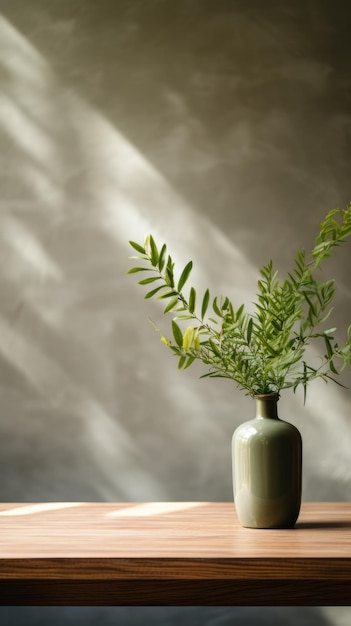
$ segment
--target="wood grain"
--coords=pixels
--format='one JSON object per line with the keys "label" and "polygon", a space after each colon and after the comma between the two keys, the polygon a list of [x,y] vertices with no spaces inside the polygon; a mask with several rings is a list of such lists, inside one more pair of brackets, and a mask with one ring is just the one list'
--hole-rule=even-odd
{"label": "wood grain", "polygon": [[290,530],[256,530],[243,528],[238,524],[233,503],[76,503],[0,504],[0,604],[5,605],[204,605],[351,605],[351,503],[303,503],[297,526]]}

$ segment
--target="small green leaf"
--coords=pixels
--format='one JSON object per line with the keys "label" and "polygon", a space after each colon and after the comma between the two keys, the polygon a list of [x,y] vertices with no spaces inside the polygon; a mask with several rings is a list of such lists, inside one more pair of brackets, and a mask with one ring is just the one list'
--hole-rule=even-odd
{"label": "small green leaf", "polygon": [[185,351],[194,350],[200,350],[200,343],[199,332],[197,327],[190,326],[186,328],[183,337],[183,342],[182,346]]}
{"label": "small green leaf", "polygon": [[169,255],[167,259],[167,265],[166,265],[168,269],[171,269],[169,270],[173,271],[174,264],[170,255]]}
{"label": "small green leaf", "polygon": [[189,301],[189,305],[188,307],[190,312],[193,314],[196,306],[196,292],[194,288],[192,286],[190,290]]}
{"label": "small green leaf", "polygon": [[236,312],[235,317],[238,322],[242,316],[244,309],[244,304],[242,304]]}
{"label": "small green leaf", "polygon": [[329,363],[330,370],[335,374],[338,375],[339,373],[336,369],[334,364],[332,360]]}
{"label": "small green leaf", "polygon": [[171,310],[176,306],[178,302],[178,298],[176,297],[172,299],[165,308],[164,310],[164,314],[168,313]]}
{"label": "small green leaf", "polygon": [[144,247],[143,247],[139,244],[135,242],[130,240],[129,243],[135,250],[143,254],[146,254]]}
{"label": "small green leaf", "polygon": [[163,245],[160,252],[158,262],[158,266],[161,273],[164,267],[166,251],[166,244],[163,244]]}
{"label": "small green leaf", "polygon": [[268,343],[263,335],[262,336],[261,334],[260,339],[263,344],[267,349],[271,355],[275,357],[280,355],[279,354],[275,349]]}
{"label": "small green leaf", "polygon": [[128,257],[130,259],[135,259],[147,261],[149,262],[149,257],[145,255],[133,255]]}
{"label": "small green leaf", "polygon": [[189,356],[184,368],[185,369],[186,369],[195,361],[196,357],[194,356]]}
{"label": "small green leaf", "polygon": [[302,382],[303,386],[303,391],[304,405],[306,404],[307,388],[308,377],[307,372],[307,365],[305,361],[303,361],[303,378]]}
{"label": "small green leaf", "polygon": [[183,343],[183,337],[181,329],[175,321],[176,320],[172,320],[172,330],[174,338],[176,342],[179,347],[182,347]]}
{"label": "small green leaf", "polygon": [[247,332],[247,343],[250,344],[251,336],[252,336],[253,320],[254,319],[250,318],[248,323]]}
{"label": "small green leaf", "polygon": [[186,356],[184,355],[182,355],[179,359],[178,365],[178,369],[182,369],[183,366],[186,360]]}
{"label": "small green leaf", "polygon": [[317,315],[317,311],[315,306],[312,302],[308,295],[306,291],[303,291],[303,294],[309,306],[310,310],[312,313],[315,318]]}
{"label": "small green leaf", "polygon": [[215,319],[211,317],[207,319],[209,319],[209,321],[210,321],[214,324],[218,325],[218,321]]}
{"label": "small green leaf", "polygon": [[[178,293],[175,291],[170,291],[166,293],[161,295],[158,299],[165,299],[174,296],[178,296]],[[165,284],[164,287],[167,287]]]}
{"label": "small green leaf", "polygon": [[131,274],[142,271],[150,271],[150,269],[149,268],[141,267],[133,267],[126,273]]}
{"label": "small green leaf", "polygon": [[282,322],[273,318],[271,321],[273,327],[279,332],[281,332],[282,328]]}
{"label": "small green leaf", "polygon": [[219,307],[218,306],[217,301],[217,297],[215,297],[213,301],[212,306],[214,311],[219,317],[223,317],[222,313]]}
{"label": "small green leaf", "polygon": [[220,358],[222,357],[221,353],[216,344],[210,339],[210,344],[212,349],[216,356],[218,356]]}
{"label": "small green leaf", "polygon": [[159,256],[158,250],[155,242],[152,236],[152,235],[149,236],[149,240],[151,255],[151,262],[153,266],[156,266],[158,262]]}
{"label": "small green leaf", "polygon": [[326,350],[327,348],[327,353],[326,358],[331,359],[333,355],[333,350],[330,342],[330,338],[326,335],[324,333],[323,337],[325,342]]}
{"label": "small green leaf", "polygon": [[[194,317],[193,315],[189,315],[183,314],[185,315],[177,315],[176,320],[187,320],[194,319]],[[184,310],[183,308],[182,310]]]}
{"label": "small green leaf", "polygon": [[174,278],[172,269],[169,268],[168,265],[167,265],[165,273],[165,279],[169,287],[174,287]]}
{"label": "small green leaf", "polygon": [[162,285],[158,287],[147,293],[144,297],[146,299],[153,297],[154,295],[162,289],[165,288],[165,285]]}
{"label": "small green leaf", "polygon": [[182,272],[178,282],[177,289],[180,293],[191,272],[193,265],[192,260],[191,262],[190,260],[184,268]]}
{"label": "small green leaf", "polygon": [[205,292],[202,303],[201,314],[202,319],[203,319],[207,311],[210,298],[210,293],[208,288]]}
{"label": "small green leaf", "polygon": [[160,280],[161,277],[157,276],[156,277],[152,277],[140,280],[139,282],[138,280],[138,284],[143,285],[148,284],[154,282],[158,280]]}
{"label": "small green leaf", "polygon": [[225,298],[222,305],[221,306],[222,311],[224,311],[228,309],[229,305],[229,301],[228,297],[225,297]]}

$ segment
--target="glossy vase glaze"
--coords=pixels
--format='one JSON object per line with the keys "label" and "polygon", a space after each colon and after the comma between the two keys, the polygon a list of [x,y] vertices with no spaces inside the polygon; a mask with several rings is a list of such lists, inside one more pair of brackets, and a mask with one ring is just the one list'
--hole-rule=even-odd
{"label": "glossy vase glaze", "polygon": [[232,442],[234,498],[236,511],[240,522],[244,527],[259,528],[290,528],[294,526],[299,514],[301,498],[302,458],[302,442],[300,433],[296,427],[278,418],[277,410],[278,394],[256,395],[256,417],[238,427],[234,433]]}

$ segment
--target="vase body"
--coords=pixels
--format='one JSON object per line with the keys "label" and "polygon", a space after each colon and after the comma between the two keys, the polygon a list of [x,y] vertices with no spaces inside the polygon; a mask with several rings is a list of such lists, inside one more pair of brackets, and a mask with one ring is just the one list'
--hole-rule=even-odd
{"label": "vase body", "polygon": [[291,424],[279,419],[277,412],[278,394],[256,395],[256,417],[238,427],[234,433],[232,443],[234,500],[237,514],[240,522],[243,526],[253,528],[290,528],[294,526],[299,514],[301,499],[302,467],[302,443],[301,436],[297,428]]}

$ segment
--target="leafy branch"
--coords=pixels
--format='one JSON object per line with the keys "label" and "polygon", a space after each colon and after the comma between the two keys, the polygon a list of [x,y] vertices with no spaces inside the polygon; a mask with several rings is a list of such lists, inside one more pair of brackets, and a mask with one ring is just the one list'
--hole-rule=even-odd
{"label": "leafy branch", "polygon": [[[309,382],[318,377],[326,381],[333,380],[346,365],[351,365],[351,324],[348,330],[345,343],[340,347],[334,339],[335,328],[321,330],[322,325],[327,321],[332,311],[331,305],[336,290],[334,280],[321,281],[314,277],[324,261],[332,255],[333,249],[341,244],[351,233],[351,204],[344,209],[335,209],[329,212],[321,224],[311,252],[308,256],[303,249],[295,254],[292,269],[284,280],[280,280],[271,260],[259,270],[258,291],[253,313],[246,313],[242,304],[236,311],[228,297],[215,297],[211,300],[209,288],[200,299],[193,285],[185,295],[184,289],[192,271],[192,260],[187,263],[176,281],[172,257],[167,252],[166,244],[158,247],[152,235],[148,235],[143,245],[130,240],[130,245],[139,255],[131,257],[141,260],[143,264],[130,268],[129,273],[148,272],[148,276],[138,281],[140,285],[152,285],[152,289],[145,294],[145,298],[155,298],[164,303],[164,313],[175,313],[171,323],[172,339],[168,338],[153,324],[164,342],[178,358],[178,369],[186,369],[197,359],[202,361],[209,369],[202,377],[222,377],[234,380],[238,386],[252,396],[268,393],[277,393],[284,388],[303,386],[305,394]],[[318,368],[306,362],[305,353],[312,340],[322,341],[325,351]],[[181,326],[190,319],[191,323],[183,331]]]}

